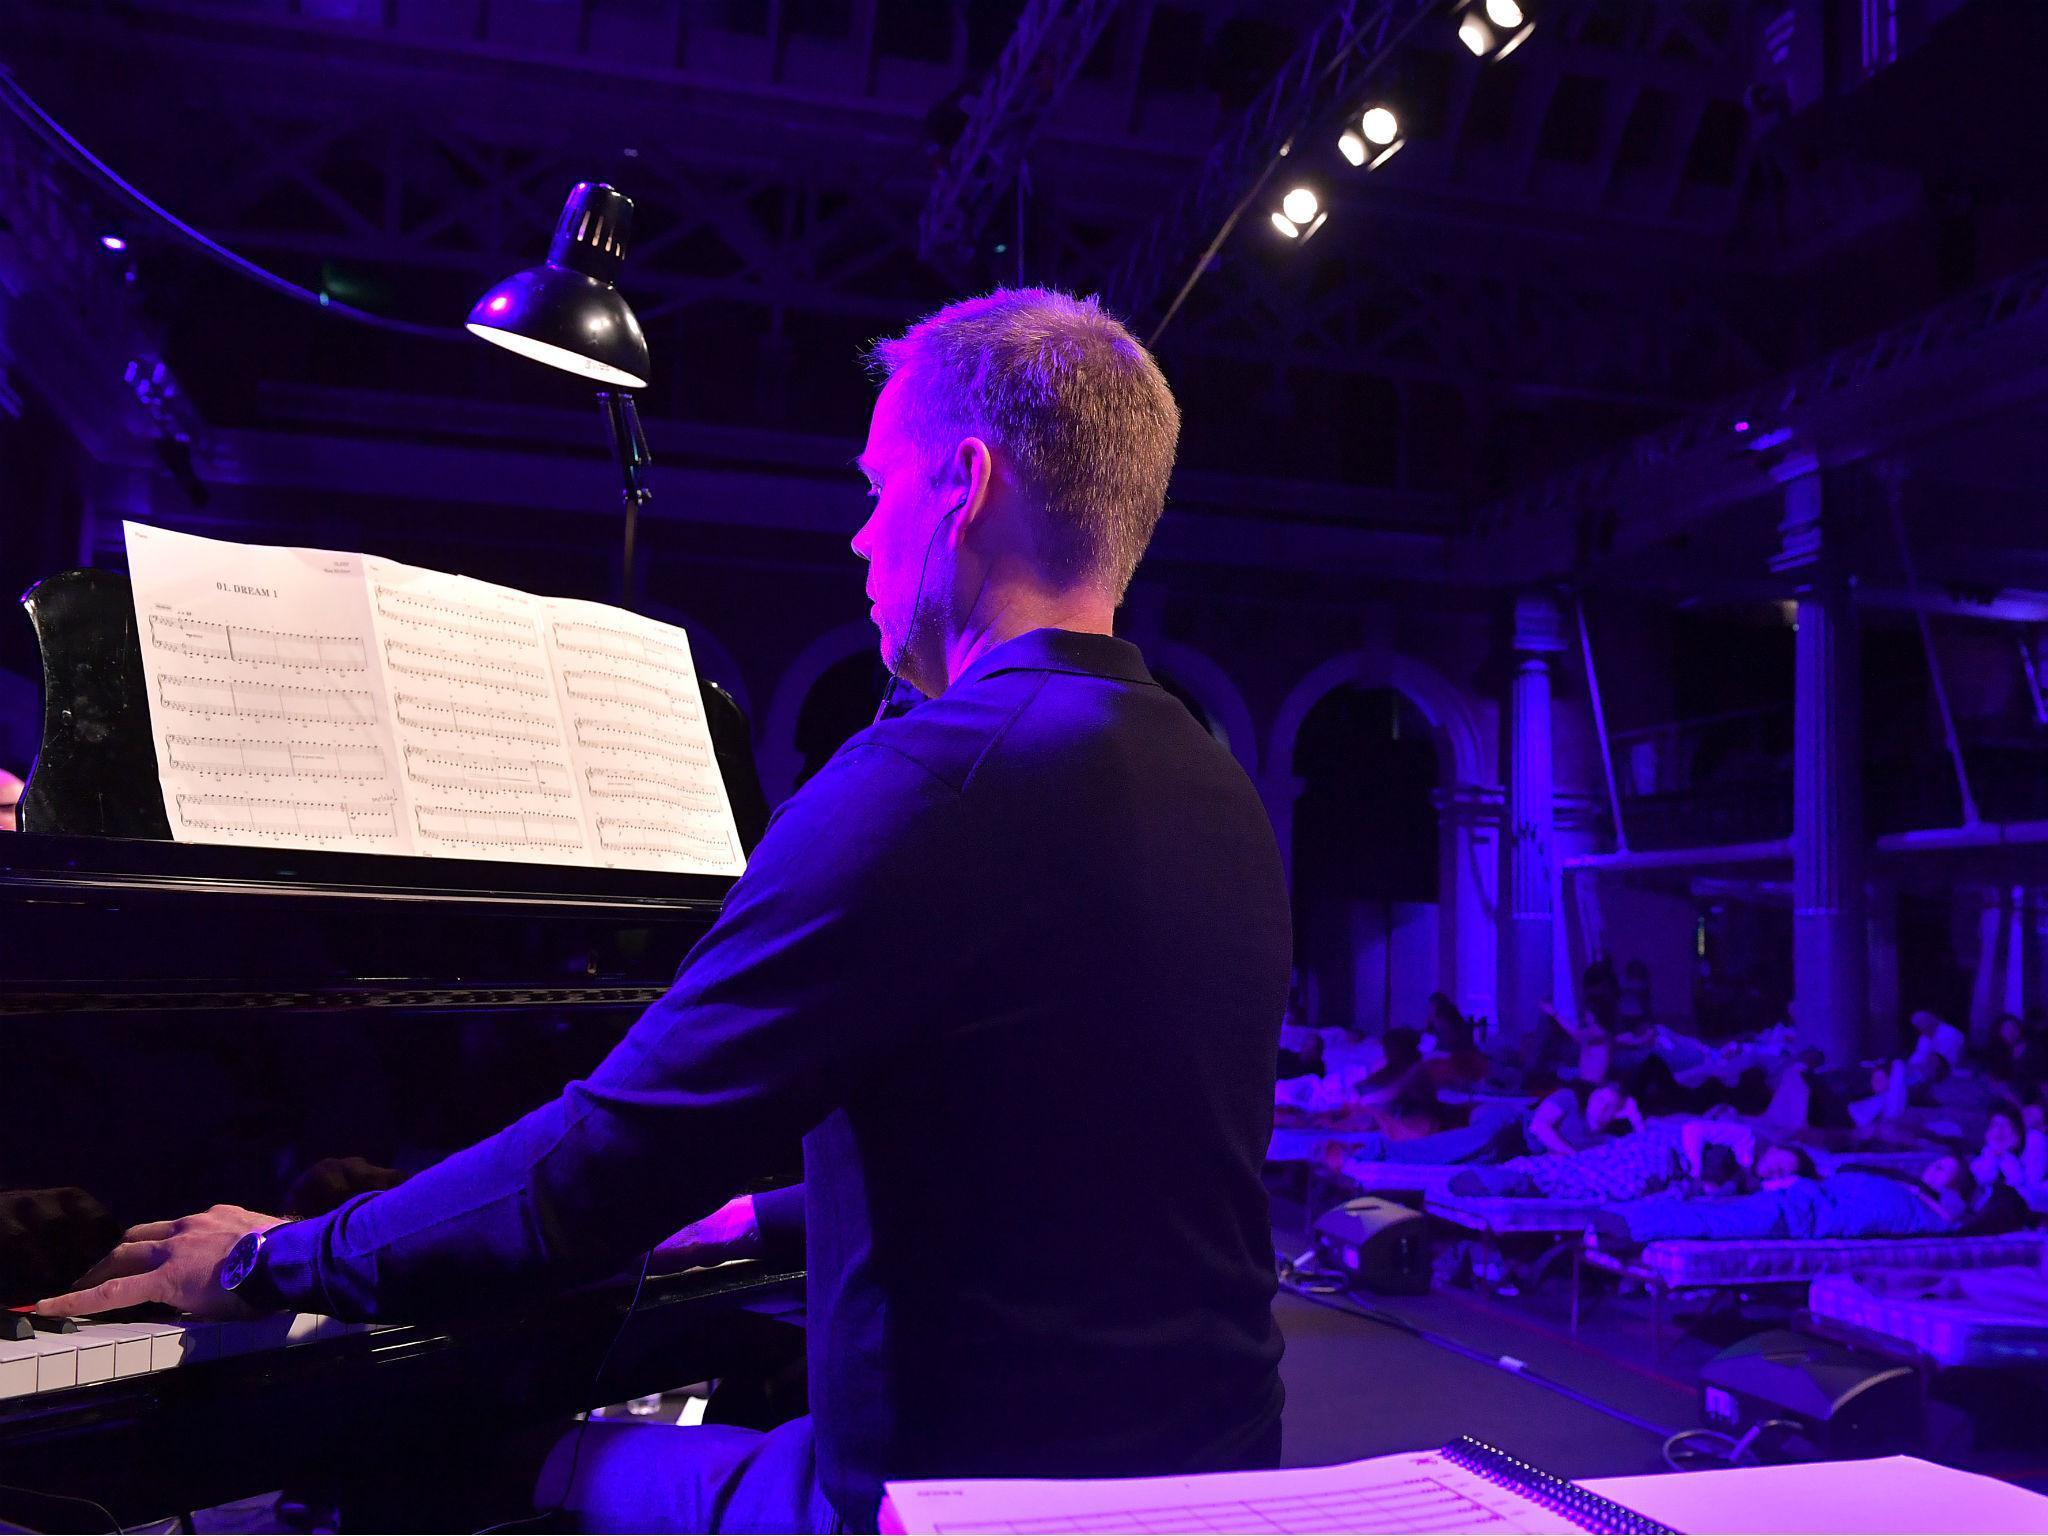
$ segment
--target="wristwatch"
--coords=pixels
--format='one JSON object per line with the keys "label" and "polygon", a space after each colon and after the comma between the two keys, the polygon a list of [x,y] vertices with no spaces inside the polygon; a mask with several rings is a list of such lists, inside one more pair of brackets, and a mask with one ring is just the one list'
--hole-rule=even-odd
{"label": "wristwatch", "polygon": [[264,1261],[265,1246],[273,1228],[249,1231],[237,1241],[222,1261],[218,1277],[220,1287],[261,1313],[281,1309],[282,1303]]}

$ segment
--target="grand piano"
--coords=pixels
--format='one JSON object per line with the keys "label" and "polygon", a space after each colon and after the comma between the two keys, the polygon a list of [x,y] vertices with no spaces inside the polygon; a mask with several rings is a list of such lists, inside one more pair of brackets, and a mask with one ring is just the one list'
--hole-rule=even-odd
{"label": "grand piano", "polygon": [[[45,580],[23,601],[41,642],[45,708],[42,748],[21,803],[21,832],[0,837],[0,1014],[7,1027],[0,1123],[0,1189],[84,1188],[123,1226],[223,1202],[282,1212],[295,1180],[321,1160],[347,1157],[412,1170],[502,1125],[591,1067],[655,997],[717,914],[730,882],[718,878],[172,843],[156,780],[132,604],[124,577],[87,570]],[[604,1403],[705,1379],[772,1372],[787,1358],[800,1272],[738,1264],[649,1282],[628,1318],[631,1278],[459,1328],[347,1327],[312,1318],[219,1328],[148,1316],[12,1341],[0,1326],[0,1520],[78,1530],[163,1517],[285,1486],[345,1490],[361,1513],[388,1496],[393,1518],[428,1516],[405,1448],[492,1440]],[[767,819],[741,713],[722,689],[706,686],[706,712],[745,846],[751,850]],[[795,1145],[741,1187],[767,1187],[799,1176]]]}

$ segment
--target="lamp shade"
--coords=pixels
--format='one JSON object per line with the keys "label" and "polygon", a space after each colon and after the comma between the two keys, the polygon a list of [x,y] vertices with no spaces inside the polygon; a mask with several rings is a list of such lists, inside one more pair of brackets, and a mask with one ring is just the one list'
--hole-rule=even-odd
{"label": "lamp shade", "polygon": [[496,345],[584,377],[623,388],[645,388],[650,376],[648,349],[639,322],[612,282],[625,256],[633,206],[631,200],[605,184],[578,183],[566,201],[545,264],[516,273],[490,288],[474,305],[465,324],[471,332]]}

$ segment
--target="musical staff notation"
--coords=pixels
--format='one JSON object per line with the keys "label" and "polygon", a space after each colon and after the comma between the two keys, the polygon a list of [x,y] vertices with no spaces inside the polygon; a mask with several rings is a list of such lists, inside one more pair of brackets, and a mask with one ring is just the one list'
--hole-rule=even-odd
{"label": "musical staff notation", "polygon": [[717,791],[701,784],[654,772],[642,772],[594,766],[587,771],[586,783],[591,795],[600,798],[636,799],[656,801],[715,813],[719,804]]}
{"label": "musical staff notation", "polygon": [[482,754],[408,746],[405,750],[406,776],[415,782],[462,788],[484,793],[526,792],[563,797],[571,795],[572,779],[566,764],[543,759]]}
{"label": "musical staff notation", "polygon": [[712,753],[707,744],[657,728],[629,726],[610,721],[580,717],[573,724],[577,744],[588,748],[615,750],[665,758],[676,763],[703,768],[712,766]]}
{"label": "musical staff notation", "polygon": [[686,646],[655,637],[588,622],[556,621],[553,631],[557,647],[562,650],[583,652],[656,665],[686,676],[695,676]]}
{"label": "musical staff notation", "polygon": [[386,643],[385,662],[392,671],[546,698],[551,691],[546,668],[514,659],[473,655],[437,647],[395,640]]}
{"label": "musical staff notation", "polygon": [[714,818],[706,815],[701,828],[601,816],[596,817],[600,843],[607,850],[618,852],[669,854],[716,860],[730,859],[734,852],[730,837]]}
{"label": "musical staff notation", "polygon": [[548,717],[528,712],[439,700],[402,692],[393,694],[396,717],[401,725],[424,730],[438,730],[497,739],[557,744],[558,737],[554,722]]}
{"label": "musical staff notation", "polygon": [[378,584],[376,588],[376,607],[380,615],[411,624],[436,628],[476,638],[534,643],[534,626],[524,618],[440,595],[430,597]]}
{"label": "musical staff notation", "polygon": [[157,614],[149,615],[152,643],[159,649],[215,659],[275,664],[290,667],[366,671],[369,651],[361,637],[303,634]]}
{"label": "musical staff notation", "polygon": [[418,806],[417,826],[423,836],[450,843],[485,845],[501,848],[516,847],[583,848],[584,836],[579,820],[573,816],[513,810],[474,810],[432,805]]}
{"label": "musical staff notation", "polygon": [[564,689],[571,698],[605,703],[689,722],[698,720],[700,716],[683,689],[666,687],[617,673],[595,670],[564,671],[563,678]]}
{"label": "musical staff notation", "polygon": [[166,737],[171,766],[202,774],[225,775],[250,774],[307,778],[382,779],[388,771],[384,749],[376,744],[325,746],[314,744],[195,737],[173,734]]}
{"label": "musical staff notation", "polygon": [[159,679],[162,706],[194,714],[227,715],[257,718],[283,718],[297,721],[365,725],[374,719],[372,695],[366,691],[165,675]]}
{"label": "musical staff notation", "polygon": [[181,819],[190,827],[221,831],[292,835],[324,840],[396,838],[398,832],[397,807],[387,803],[307,802],[229,795],[178,795],[176,802]]}

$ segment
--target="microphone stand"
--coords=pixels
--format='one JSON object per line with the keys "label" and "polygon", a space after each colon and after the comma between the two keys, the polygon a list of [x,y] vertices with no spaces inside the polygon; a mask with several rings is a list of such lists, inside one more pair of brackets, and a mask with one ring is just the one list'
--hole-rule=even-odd
{"label": "microphone stand", "polygon": [[622,563],[619,592],[620,607],[632,609],[634,596],[634,567],[637,520],[640,507],[651,498],[652,491],[642,482],[642,471],[651,464],[651,457],[632,393],[622,390],[605,390],[596,394],[606,425],[609,441],[621,478],[624,517]]}

